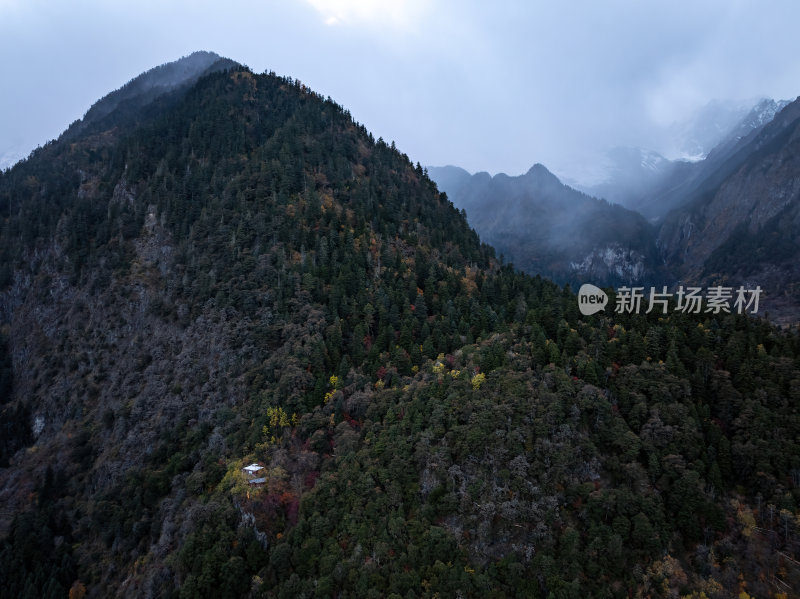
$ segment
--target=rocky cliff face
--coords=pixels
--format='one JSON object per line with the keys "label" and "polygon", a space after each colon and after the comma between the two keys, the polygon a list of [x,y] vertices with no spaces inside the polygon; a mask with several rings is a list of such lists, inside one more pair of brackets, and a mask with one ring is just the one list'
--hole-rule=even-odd
{"label": "rocky cliff face", "polygon": [[739,165],[722,164],[719,184],[705,190],[688,205],[669,214],[660,227],[658,243],[666,262],[680,278],[701,284],[719,280],[735,285],[745,281],[757,284],[762,277],[772,298],[784,297],[797,283],[795,266],[800,250],[796,243],[800,210],[800,102],[796,101],[784,109],[757,135],[737,151],[731,159]]}

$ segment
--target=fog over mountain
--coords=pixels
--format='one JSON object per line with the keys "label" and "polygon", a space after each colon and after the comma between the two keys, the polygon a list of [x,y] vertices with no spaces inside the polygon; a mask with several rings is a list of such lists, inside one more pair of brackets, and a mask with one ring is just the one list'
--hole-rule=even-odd
{"label": "fog over mountain", "polygon": [[762,99],[749,103],[712,101],[683,121],[673,123],[651,138],[651,145],[643,147],[614,147],[604,154],[595,156],[593,164],[574,165],[574,177],[567,172],[561,173],[564,181],[582,191],[641,212],[650,219],[659,218],[672,209],[696,179],[702,178],[702,174],[725,160],[741,139],[756,132],[773,119],[776,113],[789,103],[785,100]]}
{"label": "fog over mountain", "polygon": [[513,177],[503,174],[492,176],[485,172],[472,175],[455,167],[430,167],[427,171],[457,207],[464,210],[469,221],[484,241],[492,245],[516,266],[529,273],[543,275],[562,283],[579,284],[588,279],[604,285],[631,284],[657,280],[660,270],[655,242],[655,230],[637,213],[582,193],[563,184],[542,165],[536,164],[524,175]]}
{"label": "fog over mountain", "polygon": [[800,132],[800,99],[787,105],[770,121],[747,134],[722,144],[710,154],[692,186],[688,187],[677,208],[666,215],[660,227],[658,243],[664,257],[681,279],[705,284],[722,283],[729,285],[745,284],[761,286],[772,299],[773,313],[790,322],[797,319],[800,291]]}
{"label": "fog over mountain", "polygon": [[126,84],[121,88],[110,93],[94,103],[82,118],[71,125],[65,133],[66,138],[75,138],[93,127],[101,127],[102,120],[114,111],[116,122],[126,113],[135,119],[140,113],[140,109],[159,97],[178,88],[188,86],[197,81],[202,76],[213,72],[232,68],[238,64],[231,60],[223,58],[213,52],[197,51],[177,61],[158,66],[143,73]]}
{"label": "fog over mountain", "polygon": [[[782,322],[795,322],[800,316],[798,253],[800,198],[797,129],[800,125],[800,102],[761,100],[724,131],[718,124],[700,130],[714,130],[718,140],[703,159],[692,161],[671,161],[656,152],[633,148],[617,148],[609,154],[614,163],[603,183],[585,187],[586,195],[564,185],[540,164],[521,177],[474,175],[456,167],[432,168],[427,171],[458,207],[466,211],[467,218],[484,240],[494,245],[524,271],[574,283],[593,280],[602,284],[715,285],[762,287],[766,294],[764,305]],[[627,208],[598,199],[587,194],[625,204]]]}
{"label": "fog over mountain", "polygon": [[696,161],[705,158],[711,150],[730,134],[749,113],[759,110],[767,113],[771,105],[773,109],[769,117],[770,120],[775,113],[776,102],[766,99],[743,101],[736,101],[720,99],[714,99],[681,120],[673,123],[665,130],[665,139],[656,141],[652,148],[669,158],[677,160]]}
{"label": "fog over mountain", "polygon": [[[509,1],[500,8],[474,0],[455,3],[414,0],[387,3],[358,0],[275,2],[260,3],[232,0],[224,5],[176,0],[166,3],[84,0],[78,9],[41,0],[3,0],[0,4],[0,74],[8,93],[0,94],[0,156],[13,147],[22,156],[57,136],[98,98],[168,57],[185,56],[198,48],[212,48],[259,71],[286,73],[345,106],[375,134],[402,147],[415,161],[430,165],[458,164],[471,172],[522,174],[539,162],[564,180],[591,183],[582,176],[612,147],[642,147],[672,159],[708,150],[708,131],[695,128],[692,138],[680,138],[693,115],[706,108],[715,123],[727,124],[743,105],[760,97],[792,98],[800,75],[800,42],[793,25],[800,20],[800,5],[790,0],[775,0],[768,9],[750,0],[739,2],[673,0],[642,4],[624,2],[571,4]],[[700,149],[670,141],[672,123],[680,140],[700,142]]]}
{"label": "fog over mountain", "polygon": [[17,162],[25,157],[25,151],[20,147],[16,147],[10,146],[3,150],[2,154],[0,154],[0,170],[8,168],[12,166]]}

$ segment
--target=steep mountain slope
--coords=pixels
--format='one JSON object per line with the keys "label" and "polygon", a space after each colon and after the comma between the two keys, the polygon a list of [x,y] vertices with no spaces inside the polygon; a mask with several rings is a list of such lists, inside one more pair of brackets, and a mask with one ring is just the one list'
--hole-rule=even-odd
{"label": "steep mountain slope", "polygon": [[578,284],[590,280],[605,285],[640,283],[654,279],[659,270],[653,230],[639,215],[623,208],[588,196],[564,185],[543,166],[536,164],[524,175],[514,178],[501,173],[493,177],[484,172],[471,176],[455,167],[428,168],[428,172],[458,208],[465,210],[467,217],[481,237],[524,271],[552,278],[557,281]]}
{"label": "steep mountain slope", "polygon": [[692,160],[669,160],[657,152],[636,148],[616,148],[609,152],[604,181],[590,185],[576,185],[577,188],[591,195],[609,200],[639,212],[648,219],[655,220],[663,218],[668,212],[685,204],[704,189],[719,183],[721,173],[729,174],[737,165],[737,154],[789,102],[763,99],[748,109],[734,105],[726,107],[711,104],[690,123],[684,124],[685,131],[680,134],[682,152],[692,156]]}
{"label": "steep mountain slope", "polygon": [[798,314],[800,305],[796,299],[798,288],[798,226],[800,218],[800,103],[796,101],[782,110],[773,120],[755,135],[746,137],[737,145],[735,151],[707,178],[686,207],[677,210],[667,216],[659,232],[659,244],[668,262],[683,279],[695,282],[719,281],[729,285],[760,284],[772,301],[772,307],[793,318]]}
{"label": "steep mountain slope", "polygon": [[661,219],[671,211],[687,204],[716,186],[745,160],[750,152],[750,143],[788,102],[769,100],[762,100],[751,109],[701,161],[689,163],[683,162],[672,163],[672,169],[668,176],[663,178],[641,192],[637,207],[646,217]]}
{"label": "steep mountain slope", "polygon": [[[14,399],[5,414],[13,424],[6,454],[35,439],[38,453],[3,473],[3,503],[14,510],[26,504],[33,486],[51,467],[63,492],[79,502],[61,507],[62,522],[92,517],[90,537],[104,545],[96,527],[106,522],[91,505],[138,515],[106,531],[118,566],[91,572],[93,544],[85,544],[77,559],[88,567],[94,584],[116,589],[132,573],[123,555],[136,550],[142,535],[156,543],[172,507],[159,504],[175,475],[182,479],[197,468],[214,479],[220,459],[239,458],[244,439],[237,439],[235,455],[220,431],[233,414],[230,410],[249,401],[226,433],[263,415],[275,392],[282,408],[301,415],[322,402],[332,373],[347,382],[353,360],[371,376],[390,352],[403,375],[422,359],[421,346],[434,357],[482,331],[478,320],[472,333],[467,304],[450,307],[448,314],[466,329],[425,322],[425,288],[431,308],[444,311],[443,297],[456,298],[490,257],[457,213],[401,154],[367,136],[340,108],[308,92],[299,83],[239,70],[203,79],[202,85],[167,93],[138,112],[114,112],[102,121],[110,127],[74,141],[71,133],[44,148],[0,178],[3,231],[3,314],[14,363]],[[183,461],[142,479],[136,476],[153,460],[172,460],[179,450]],[[178,531],[152,547],[154,564],[161,564]],[[253,425],[250,447],[261,440],[261,421]],[[138,521],[144,528],[131,537],[130,525]],[[159,566],[147,572],[152,585]]]}
{"label": "steep mountain slope", "polygon": [[742,140],[758,132],[765,126],[774,120],[775,116],[791,102],[786,100],[762,99],[749,110],[726,134],[719,142],[713,145],[706,155],[710,155],[712,151],[718,153],[723,152],[728,148],[733,148]]}
{"label": "steep mountain slope", "polygon": [[[58,139],[0,176],[0,398],[3,462],[0,466],[0,589],[14,597],[112,596],[197,597],[674,596],[692,591],[725,597],[800,589],[797,559],[800,453],[796,405],[800,340],[795,332],[779,332],[767,322],[731,315],[664,313],[579,316],[574,294],[501,265],[419,166],[356,123],[343,109],[292,80],[236,67],[209,74],[130,110],[120,106],[83,133]],[[241,468],[256,461],[265,466],[255,485]]]}
{"label": "steep mountain slope", "polygon": [[[438,188],[455,197],[459,197],[472,180],[472,176],[469,172],[462,168],[450,165],[439,167],[427,167],[428,175],[437,183]],[[479,173],[478,176],[482,179],[486,173]]]}
{"label": "steep mountain slope", "polygon": [[704,158],[730,134],[753,110],[758,105],[771,100],[761,100],[755,104],[742,101],[718,100],[712,100],[684,118],[673,123],[667,127],[667,139],[658,145],[669,155],[695,162]]}

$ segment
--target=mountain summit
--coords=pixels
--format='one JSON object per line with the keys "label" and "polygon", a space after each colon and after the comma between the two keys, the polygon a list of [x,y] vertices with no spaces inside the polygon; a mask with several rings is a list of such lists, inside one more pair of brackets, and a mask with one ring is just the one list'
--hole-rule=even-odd
{"label": "mountain summit", "polygon": [[92,127],[99,128],[103,126],[102,120],[113,112],[117,123],[122,119],[129,118],[139,110],[151,103],[157,98],[177,89],[188,87],[204,75],[240,66],[236,62],[222,57],[212,52],[198,51],[176,61],[153,68],[133,79],[121,88],[110,93],[92,105],[82,119],[72,124],[65,134],[66,138],[75,138],[85,133]]}

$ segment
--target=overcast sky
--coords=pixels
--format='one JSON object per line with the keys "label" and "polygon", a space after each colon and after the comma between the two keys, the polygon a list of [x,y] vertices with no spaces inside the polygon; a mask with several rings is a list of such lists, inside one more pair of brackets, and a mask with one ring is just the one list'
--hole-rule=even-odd
{"label": "overcast sky", "polygon": [[0,159],[9,151],[27,154],[35,146],[59,135],[71,121],[81,117],[93,102],[145,70],[198,50],[210,50],[245,64],[257,72],[272,70],[298,79],[348,108],[353,117],[424,165],[455,164],[471,170],[520,174],[539,161],[557,172],[567,171],[597,150],[616,145],[649,145],[656,128],[680,119],[712,99],[778,98],[793,99],[800,93],[800,4],[795,0],[777,1],[581,0],[500,2],[431,0],[228,0],[224,2],[189,0],[0,0]]}

